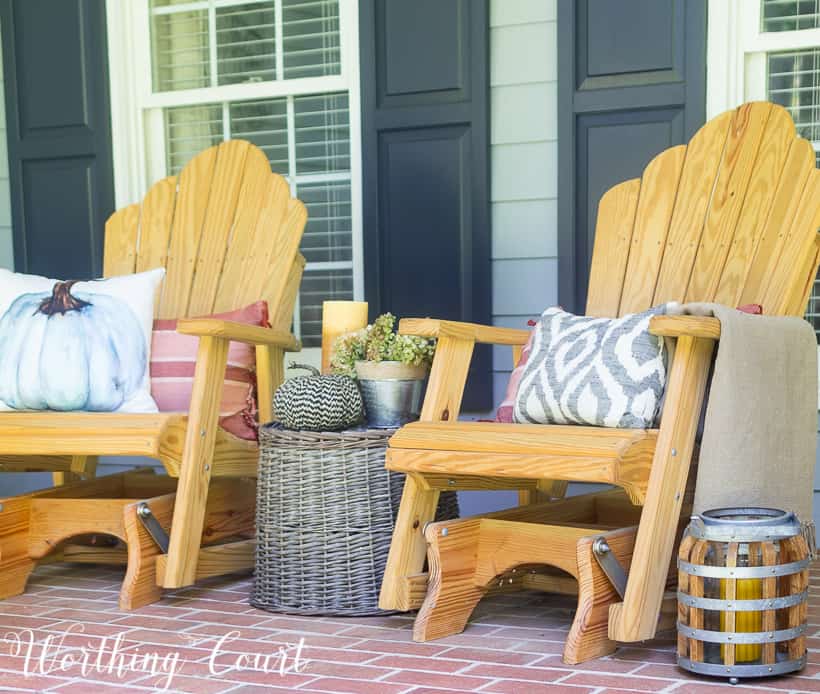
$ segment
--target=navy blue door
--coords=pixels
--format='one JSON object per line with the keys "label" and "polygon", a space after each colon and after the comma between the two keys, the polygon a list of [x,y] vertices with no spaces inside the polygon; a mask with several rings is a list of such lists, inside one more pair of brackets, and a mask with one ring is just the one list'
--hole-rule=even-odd
{"label": "navy blue door", "polygon": [[[484,323],[490,321],[489,123],[488,0],[360,0],[360,24],[365,265],[366,293],[373,315],[388,310],[399,316],[427,316]],[[491,366],[489,349],[482,346],[476,350],[463,408],[478,411],[491,408]]]}
{"label": "navy blue door", "polygon": [[605,191],[618,182],[639,176],[647,163],[662,150],[687,141],[705,120],[706,36],[706,0],[559,0],[557,22],[558,50],[559,178],[558,198],[559,262],[559,299],[562,306],[580,313],[584,311],[598,201]]}
{"label": "navy blue door", "polygon": [[0,5],[12,208],[16,270],[55,277],[88,278],[101,275],[104,222],[114,208],[105,12],[105,0],[1,0]]}

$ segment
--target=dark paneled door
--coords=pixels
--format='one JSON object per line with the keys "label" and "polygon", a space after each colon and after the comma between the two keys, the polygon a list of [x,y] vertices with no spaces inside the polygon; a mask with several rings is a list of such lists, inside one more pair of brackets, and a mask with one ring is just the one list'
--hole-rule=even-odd
{"label": "dark paneled door", "polygon": [[559,191],[559,296],[562,306],[580,312],[584,310],[598,202],[602,194],[614,184],[640,175],[647,162],[664,149],[687,141],[705,120],[706,34],[706,0],[558,0]]}
{"label": "dark paneled door", "polygon": [[87,278],[101,275],[104,222],[114,207],[105,14],[105,0],[1,0],[0,5],[10,174],[16,270],[56,277]]}
{"label": "dark paneled door", "polygon": [[[364,229],[366,293],[373,314],[389,310],[398,316],[428,316],[485,323],[490,321],[489,164],[489,127],[488,0],[360,0],[360,12]],[[475,354],[464,409],[485,410],[491,407],[490,353],[481,346]]]}

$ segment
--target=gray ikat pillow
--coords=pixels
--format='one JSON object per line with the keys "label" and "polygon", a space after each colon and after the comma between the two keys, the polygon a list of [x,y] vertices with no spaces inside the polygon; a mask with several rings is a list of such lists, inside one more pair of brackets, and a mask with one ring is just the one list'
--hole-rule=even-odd
{"label": "gray ikat pillow", "polygon": [[663,338],[652,335],[648,332],[650,317],[666,313],[666,304],[644,312],[626,315],[616,319],[577,316],[558,308],[548,308],[542,315],[534,330],[531,354],[520,382],[513,411],[513,420],[520,423],[561,424],[577,424],[624,428],[649,428],[654,426],[660,407],[666,381],[667,356]]}

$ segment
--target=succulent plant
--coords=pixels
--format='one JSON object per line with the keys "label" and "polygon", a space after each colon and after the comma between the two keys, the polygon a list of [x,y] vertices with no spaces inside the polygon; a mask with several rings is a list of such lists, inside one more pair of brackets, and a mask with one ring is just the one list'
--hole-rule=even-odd
{"label": "succulent plant", "polygon": [[331,361],[331,368],[334,373],[347,375],[355,378],[355,362],[364,360],[371,361],[397,361],[408,365],[429,367],[432,363],[436,343],[435,340],[416,336],[398,334],[394,331],[396,319],[392,313],[385,313],[380,316],[370,325],[363,329],[340,336],[334,343]]}

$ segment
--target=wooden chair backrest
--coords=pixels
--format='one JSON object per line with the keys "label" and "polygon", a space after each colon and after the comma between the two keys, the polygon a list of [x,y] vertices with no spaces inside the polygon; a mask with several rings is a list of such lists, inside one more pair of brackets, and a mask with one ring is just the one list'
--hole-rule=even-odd
{"label": "wooden chair backrest", "polygon": [[[231,140],[207,149],[195,156],[176,177],[170,176],[154,184],[141,202],[116,211],[107,221],[105,231],[104,276],[119,275],[165,267],[167,272],[158,306],[157,318],[168,319],[199,316],[236,309],[261,299],[267,300],[275,329],[289,330],[292,309],[293,273],[300,275],[305,262],[298,250],[307,217],[306,209],[298,199],[291,198],[289,186],[283,177],[272,172],[267,158],[262,150],[245,140]],[[280,305],[289,300],[292,305],[280,311]]]}
{"label": "wooden chair backrest", "polygon": [[599,205],[587,305],[587,315],[618,316],[645,309],[667,301],[713,301],[732,306],[750,303],[762,304],[765,315],[803,315],[818,267],[818,227],[820,223],[820,173],[815,166],[815,154],[809,142],[796,136],[794,124],[785,108],[765,102],[754,102],[722,114],[705,124],[688,143],[665,150],[647,165],[641,178],[619,183],[602,196]]}

